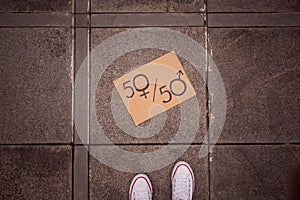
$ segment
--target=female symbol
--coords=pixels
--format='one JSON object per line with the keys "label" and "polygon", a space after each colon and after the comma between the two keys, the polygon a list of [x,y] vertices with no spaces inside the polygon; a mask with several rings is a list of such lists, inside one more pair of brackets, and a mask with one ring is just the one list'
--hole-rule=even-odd
{"label": "female symbol", "polygon": [[[143,97],[141,96],[145,96],[146,100],[147,99],[147,95],[149,92],[150,91],[146,92],[145,91],[149,86],[149,79],[143,74],[136,74],[138,75],[134,76],[133,81],[133,85],[136,90],[143,93],[139,96]],[[145,86],[142,88],[138,88],[136,85],[136,79],[139,77],[144,77],[144,78],[146,81],[146,86]]]}

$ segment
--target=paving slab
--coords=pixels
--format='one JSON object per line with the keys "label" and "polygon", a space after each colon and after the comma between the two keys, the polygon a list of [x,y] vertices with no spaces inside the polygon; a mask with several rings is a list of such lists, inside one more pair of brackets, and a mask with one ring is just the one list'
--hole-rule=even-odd
{"label": "paving slab", "polygon": [[85,14],[76,14],[75,17],[76,18],[75,21],[76,25],[75,23],[76,28],[88,28],[89,24],[89,16]]}
{"label": "paving slab", "polygon": [[203,0],[168,0],[168,3],[167,12],[205,12],[205,1]]}
{"label": "paving slab", "polygon": [[78,13],[86,13],[86,15],[89,11],[89,2],[91,1],[87,0],[74,0],[75,2],[75,12]]}
{"label": "paving slab", "polygon": [[[76,80],[77,73],[84,60],[87,59],[88,55],[89,42],[88,35],[88,29],[86,28],[76,28],[75,31],[75,53],[74,64],[75,82]],[[87,104],[85,111],[86,109],[86,112],[80,112],[78,113],[76,109],[74,112],[74,116],[80,115],[85,117],[82,117],[81,124],[83,124],[84,128],[80,130],[77,130],[77,125],[75,125],[74,135],[74,142],[75,144],[79,144],[83,143],[84,144],[88,143],[89,135],[89,130],[88,123],[89,119],[88,106]],[[85,93],[80,95],[85,99],[83,100],[87,102],[89,101],[88,96],[88,91],[84,89]],[[84,71],[86,77],[89,71],[87,67]],[[78,132],[76,131],[82,131],[81,135],[82,135],[80,139]],[[74,106],[77,106],[77,101],[75,98],[74,102]],[[74,90],[74,95],[76,95],[77,89]],[[88,84],[88,78],[85,83]]]}
{"label": "paving slab", "polygon": [[72,138],[72,87],[73,75],[71,64],[71,30],[63,28],[4,28],[0,30],[0,51],[2,52],[0,61],[1,77],[1,103],[0,107],[1,111],[1,120],[0,124],[1,130],[1,139],[0,143],[56,143],[71,142]]}
{"label": "paving slab", "polygon": [[50,26],[57,27],[71,27],[72,25],[72,18],[71,14],[67,13],[33,13],[27,14],[29,13],[0,13],[0,26],[3,27],[52,27]]}
{"label": "paving slab", "polygon": [[[149,134],[156,133],[156,135],[145,139],[133,137],[125,130],[121,127],[133,127],[132,130],[136,130],[135,126],[130,118],[129,114],[124,106],[114,113],[123,113],[120,118],[116,118],[112,111],[115,107],[114,105],[123,105],[123,103],[119,97],[118,94],[113,98],[112,92],[114,88],[112,81],[138,66],[145,64],[166,53],[165,51],[154,49],[143,49],[131,52],[120,57],[111,64],[103,74],[96,91],[96,109],[99,121],[105,133],[113,143],[121,144],[128,143],[169,143],[177,132],[180,122],[180,106],[177,106],[164,113],[165,115],[159,115],[152,121],[150,120],[139,126],[140,131],[149,132]],[[199,128],[194,142],[202,142],[206,133],[206,91],[204,81],[190,63],[182,59],[183,65],[196,91],[198,100],[200,107],[201,116],[199,116]],[[109,29],[92,29],[91,38],[93,48],[102,41],[111,36],[127,29],[121,28],[113,28]],[[175,28],[173,29],[188,35],[204,46],[204,28]],[[101,144],[102,143],[95,138],[91,138],[91,143]],[[163,123],[161,128],[155,125],[158,121]],[[126,123],[121,126],[115,122],[125,122]],[[112,99],[116,99],[114,102],[119,102],[116,104],[111,104]],[[167,114],[167,118],[164,123],[164,116]],[[132,123],[127,124],[128,121]]]}
{"label": "paving slab", "polygon": [[71,199],[72,185],[72,151],[71,147],[67,146],[0,146],[0,189],[1,187],[0,199]]}
{"label": "paving slab", "polygon": [[123,14],[117,13],[119,14],[92,14],[91,19],[91,26],[94,27],[154,27],[152,26],[159,27],[172,27],[191,26],[195,27],[196,26],[204,26],[204,19],[203,14],[199,13],[141,13],[129,13]]}
{"label": "paving slab", "polygon": [[299,12],[300,10],[300,2],[297,0],[286,1],[278,0],[259,0],[261,1],[251,0],[242,1],[236,0],[208,0],[207,2],[207,6],[208,12]]}
{"label": "paving slab", "polygon": [[284,26],[300,26],[300,13],[225,13],[227,14],[221,13],[212,13],[207,15],[208,20],[207,25],[208,23],[208,27],[272,27],[277,26],[275,27]]}
{"label": "paving slab", "polygon": [[[90,170],[91,174],[90,185],[90,199],[129,199],[129,188],[131,181],[135,174],[122,172],[116,170],[106,166],[93,157],[90,157]],[[184,155],[179,159],[188,162],[191,166],[194,172],[196,183],[195,193],[193,199],[208,199],[208,178],[207,157],[199,160],[198,156],[200,145],[192,145]],[[153,199],[171,199],[171,173],[175,162],[162,169],[148,173],[147,174],[151,180],[154,192],[153,195]],[[128,151],[139,152],[152,151],[159,147],[157,146],[143,146],[145,147],[129,145],[121,147]],[[90,148],[98,148],[98,150],[104,151],[110,154],[110,146],[93,146]],[[148,163],[141,163],[141,166],[146,164]],[[126,157],[121,159],[126,160]]]}
{"label": "paving slab", "polygon": [[[300,137],[299,133],[300,127],[298,123],[300,118],[299,101],[299,92],[300,90],[298,82],[300,75],[298,64],[300,60],[298,55],[300,43],[300,28],[213,28],[209,30],[209,51],[221,74],[225,87],[227,98],[227,109],[225,125],[221,136],[218,142],[231,143],[240,142],[244,143],[271,142],[300,142]],[[213,74],[209,73],[209,79]]]}
{"label": "paving slab", "polygon": [[89,154],[88,150],[85,146],[77,145],[73,147],[74,149],[73,170],[73,199],[76,200],[87,200],[89,195],[88,196],[89,191],[88,187],[89,177],[89,158],[88,160]]}
{"label": "paving slab", "polygon": [[154,0],[150,1],[144,0],[128,0],[130,1],[124,0],[91,0],[91,11],[94,12],[106,12],[104,13],[111,12],[204,12],[204,0],[179,0],[181,1],[175,0]]}
{"label": "paving slab", "polygon": [[289,193],[291,177],[290,177],[293,167],[300,164],[300,146],[289,145],[285,146],[259,145],[255,145],[231,146],[233,145],[223,146],[215,146],[212,155],[211,153],[210,172],[210,180],[211,186],[210,191],[212,200],[219,199],[229,200],[234,199],[242,199],[246,200],[259,199],[274,199],[278,200],[282,199],[290,199]]}
{"label": "paving slab", "polygon": [[39,0],[35,1],[29,0],[25,0],[21,1],[17,0],[1,0],[0,3],[0,12],[71,12],[72,5],[71,4],[71,0]]}

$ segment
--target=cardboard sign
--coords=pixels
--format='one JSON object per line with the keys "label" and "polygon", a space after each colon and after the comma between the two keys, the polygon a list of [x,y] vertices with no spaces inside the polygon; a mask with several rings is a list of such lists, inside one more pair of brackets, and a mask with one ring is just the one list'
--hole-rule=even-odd
{"label": "cardboard sign", "polygon": [[176,54],[172,51],[132,71],[113,81],[114,84],[130,114],[135,124],[138,125],[151,118],[183,102],[196,95],[195,91],[186,74]]}

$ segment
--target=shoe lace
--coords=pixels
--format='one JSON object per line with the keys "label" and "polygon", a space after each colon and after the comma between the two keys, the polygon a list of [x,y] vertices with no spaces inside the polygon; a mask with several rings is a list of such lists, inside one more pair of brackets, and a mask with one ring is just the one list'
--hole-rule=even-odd
{"label": "shoe lace", "polygon": [[190,185],[188,180],[186,179],[182,179],[178,178],[176,181],[175,188],[175,196],[174,200],[190,200]]}
{"label": "shoe lace", "polygon": [[150,197],[147,191],[138,191],[136,192],[136,196],[135,200],[150,200]]}

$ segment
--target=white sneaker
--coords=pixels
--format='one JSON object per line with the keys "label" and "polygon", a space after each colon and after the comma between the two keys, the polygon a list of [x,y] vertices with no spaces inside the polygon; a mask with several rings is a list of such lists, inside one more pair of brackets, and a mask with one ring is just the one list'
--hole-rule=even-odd
{"label": "white sneaker", "polygon": [[176,163],[173,169],[172,174],[171,181],[172,179],[172,200],[192,200],[192,196],[194,191],[195,185],[195,180],[193,172],[191,168],[188,163],[181,161]]}
{"label": "white sneaker", "polygon": [[143,174],[137,174],[133,179],[130,186],[129,197],[130,200],[152,200],[152,187],[151,182],[147,175]]}

